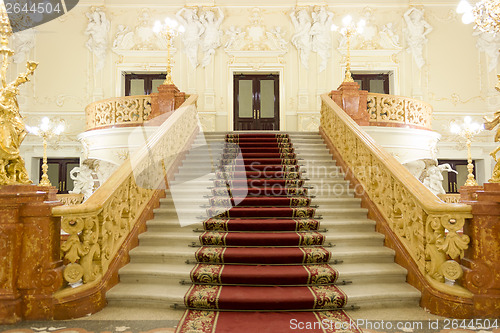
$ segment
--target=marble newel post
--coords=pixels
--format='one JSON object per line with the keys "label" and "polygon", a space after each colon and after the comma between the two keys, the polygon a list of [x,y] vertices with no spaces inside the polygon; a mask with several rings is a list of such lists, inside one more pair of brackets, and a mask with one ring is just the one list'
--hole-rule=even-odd
{"label": "marble newel post", "polygon": [[172,111],[180,107],[185,100],[185,93],[180,91],[174,84],[163,84],[158,87],[158,93],[151,93],[151,111],[150,120],[155,118],[161,115],[167,114]]}
{"label": "marble newel post", "polygon": [[56,187],[42,187],[31,185],[10,185],[0,187],[0,324],[7,323],[14,323],[21,320],[53,319],[54,303],[53,294],[63,286],[62,265],[60,258],[60,237],[61,223],[60,218],[53,217],[51,212],[53,207],[61,204],[55,197]]}
{"label": "marble newel post", "polygon": [[369,126],[369,115],[367,111],[367,96],[368,92],[360,89],[359,84],[355,82],[344,82],[339,86],[338,90],[331,91],[331,97],[335,103],[341,107],[358,125],[363,126]]}
{"label": "marble newel post", "polygon": [[473,219],[464,225],[464,233],[469,236],[471,240],[462,263],[465,267],[463,281],[463,285],[474,294],[473,303],[474,317],[491,318],[496,318],[500,312],[500,216],[500,183],[485,183],[484,186],[464,186],[460,188],[461,201],[472,206]]}

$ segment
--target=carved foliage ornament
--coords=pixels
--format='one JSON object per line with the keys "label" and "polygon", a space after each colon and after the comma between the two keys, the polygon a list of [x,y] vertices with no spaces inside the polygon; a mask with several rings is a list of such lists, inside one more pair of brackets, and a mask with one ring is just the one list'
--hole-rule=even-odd
{"label": "carved foliage ornament", "polygon": [[[461,266],[453,260],[463,257],[470,241],[469,237],[460,233],[466,219],[471,217],[470,211],[458,211],[456,206],[451,206],[439,213],[428,211],[414,192],[414,188],[417,184],[407,184],[407,178],[401,178],[392,172],[385,160],[359,137],[350,124],[343,119],[345,115],[341,109],[337,109],[323,99],[321,114],[321,126],[338,150],[354,175],[360,182],[370,198],[377,206],[387,221],[390,227],[408,251],[424,275],[438,285],[447,279],[455,281],[461,277],[463,273]],[[443,290],[456,290],[457,295],[463,292],[463,288],[457,285],[447,286],[443,285]],[[406,171],[398,169],[398,173]]]}
{"label": "carved foliage ornament", "polygon": [[[87,283],[97,280],[106,272],[111,261],[115,256],[123,242],[136,223],[142,211],[164,179],[166,170],[169,170],[175,161],[172,157],[178,155],[196,129],[198,124],[195,105],[182,109],[178,109],[174,115],[169,118],[169,126],[160,126],[161,135],[159,140],[146,152],[145,148],[134,155],[134,159],[126,161],[111,177],[110,181],[103,184],[95,194],[110,193],[102,203],[90,203],[98,207],[87,213],[80,213],[84,210],[80,205],[71,207],[62,214],[62,229],[69,234],[67,241],[61,245],[62,257],[66,265],[64,272],[64,278],[69,283]],[[92,197],[87,201],[84,205],[91,201]]]}

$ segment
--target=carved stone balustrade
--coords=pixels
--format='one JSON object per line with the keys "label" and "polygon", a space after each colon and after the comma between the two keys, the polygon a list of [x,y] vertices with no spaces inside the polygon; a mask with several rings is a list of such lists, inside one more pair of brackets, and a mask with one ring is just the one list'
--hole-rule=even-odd
{"label": "carved stone balustrade", "polygon": [[145,122],[149,119],[151,112],[151,97],[147,95],[140,95],[136,96],[128,96],[112,98],[94,102],[88,105],[85,110],[86,114],[86,130],[89,130],[97,128],[108,127],[116,125],[124,125],[131,126],[143,124]]}
{"label": "carved stone balustrade", "polygon": [[64,204],[65,205],[77,205],[82,203],[84,198],[84,195],[82,194],[57,194],[56,196],[58,200]]}
{"label": "carved stone balustrade", "polygon": [[367,98],[367,110],[369,117],[369,126],[376,126],[399,127],[405,127],[431,130],[432,110],[432,106],[425,102],[411,98],[384,94],[368,93]]}
{"label": "carved stone balustrade", "polygon": [[[93,195],[81,205],[56,207],[53,211],[54,216],[61,216],[62,231],[67,233],[67,240],[61,245],[62,255],[65,264],[63,277],[68,284],[82,284],[75,288],[66,288],[53,295],[57,299],[55,316],[60,318],[64,317],[79,316],[99,310],[106,304],[105,292],[117,282],[117,271],[125,263],[129,250],[137,240],[137,236],[145,227],[146,214],[152,215],[152,209],[160,194],[166,187],[165,179],[179,165],[183,155],[199,130],[195,103],[197,96],[193,95],[160,126],[143,147],[129,157]],[[93,302],[87,301],[91,294]]]}
{"label": "carved stone balustrade", "polygon": [[396,262],[408,269],[408,282],[423,292],[421,305],[437,315],[452,315],[458,318],[471,318],[475,315],[473,293],[463,285],[464,268],[459,264],[470,244],[471,237],[460,232],[471,216],[471,206],[464,204],[446,204],[434,195],[403,166],[392,156],[380,146],[343,110],[335,103],[328,94],[322,95],[321,124],[320,131],[338,163],[344,168],[348,178],[356,185],[360,185],[363,190],[359,195],[362,199],[363,206],[369,208],[369,217],[377,221],[377,230],[386,235],[386,244],[396,251]]}

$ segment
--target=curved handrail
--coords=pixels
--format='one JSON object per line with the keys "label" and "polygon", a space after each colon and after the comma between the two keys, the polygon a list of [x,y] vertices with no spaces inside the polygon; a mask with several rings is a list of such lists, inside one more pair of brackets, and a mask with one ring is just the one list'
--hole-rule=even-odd
{"label": "curved handrail", "polygon": [[431,129],[432,113],[432,106],[425,102],[411,98],[386,94],[368,93],[367,98],[367,111],[370,117],[369,121],[375,125],[380,126],[407,126],[417,128]]}
{"label": "curved handrail", "polygon": [[174,165],[176,158],[198,129],[198,122],[196,118],[196,95],[192,95],[181,107],[174,112],[169,117],[147,141],[145,145],[124,162],[103,185],[99,187],[87,201],[80,205],[55,207],[52,211],[53,215],[62,217],[61,225],[63,230],[69,234],[67,240],[61,245],[62,257],[66,264],[63,274],[65,280],[69,283],[76,283],[81,280],[85,285],[98,280],[105,274],[110,263],[113,259],[149,201],[153,196],[159,184],[164,181],[166,172]]}
{"label": "curved handrail", "polygon": [[473,295],[462,286],[445,284],[445,279],[457,280],[464,274],[461,267],[454,259],[462,258],[470,240],[468,236],[459,233],[467,219],[472,217],[471,206],[463,204],[446,204],[435,196],[389,153],[381,147],[334,102],[328,94],[322,94],[321,128],[335,146],[355,177],[363,186],[365,191],[384,217],[390,227],[410,254],[421,272],[433,287],[449,294],[469,298]]}
{"label": "curved handrail", "polygon": [[151,97],[148,95],[138,95],[134,96],[127,96],[111,98],[94,102],[90,104],[85,108],[86,118],[86,130],[92,129],[105,126],[118,125],[134,125],[141,124],[148,120],[149,116],[151,113]]}

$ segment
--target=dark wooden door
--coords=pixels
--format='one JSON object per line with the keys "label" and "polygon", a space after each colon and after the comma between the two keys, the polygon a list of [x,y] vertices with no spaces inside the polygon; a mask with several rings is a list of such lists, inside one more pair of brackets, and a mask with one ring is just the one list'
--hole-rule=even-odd
{"label": "dark wooden door", "polygon": [[[443,173],[443,187],[447,193],[459,193],[459,188],[464,185],[468,175],[468,171],[467,167],[468,161],[466,160],[438,160],[438,164],[442,164],[446,163],[450,164],[452,169],[458,172],[458,174],[451,172]],[[474,168],[472,173],[477,181],[475,161],[473,159],[472,163]]]}
{"label": "dark wooden door", "polygon": [[361,90],[365,90],[374,93],[389,94],[389,74],[385,74],[352,74],[353,80],[359,84]]}
{"label": "dark wooden door", "polygon": [[[48,169],[47,174],[52,185],[58,188],[58,194],[66,194],[74,188],[74,183],[70,176],[70,173],[73,168],[80,166],[80,162],[79,158],[69,158],[63,159],[51,158],[47,158]],[[42,175],[42,167],[43,161],[41,158],[39,164],[40,175]]]}
{"label": "dark wooden door", "polygon": [[234,76],[234,130],[279,130],[279,76],[275,74],[263,75],[255,75],[239,74]]}

